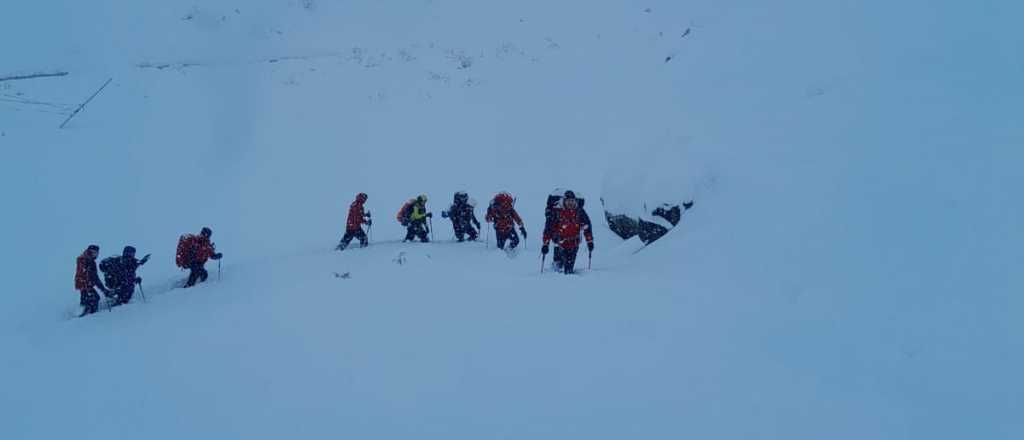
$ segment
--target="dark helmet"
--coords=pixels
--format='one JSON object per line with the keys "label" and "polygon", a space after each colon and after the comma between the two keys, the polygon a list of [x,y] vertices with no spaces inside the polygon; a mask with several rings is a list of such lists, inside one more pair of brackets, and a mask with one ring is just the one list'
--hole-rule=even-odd
{"label": "dark helmet", "polygon": [[94,251],[98,252],[100,249],[98,245],[92,244],[87,247],[88,252],[89,251]]}
{"label": "dark helmet", "polygon": [[569,190],[567,190],[564,194],[564,198],[567,199],[575,199],[576,197],[575,193],[573,191]]}
{"label": "dark helmet", "polygon": [[203,227],[200,234],[206,237],[210,237],[212,235],[212,231],[211,229],[207,227]]}
{"label": "dark helmet", "polygon": [[366,201],[368,199],[368,195],[366,193],[362,193],[357,194],[356,199],[358,201],[361,203]]}
{"label": "dark helmet", "polygon": [[125,246],[122,255],[125,257],[133,257],[136,253],[136,248],[132,246]]}

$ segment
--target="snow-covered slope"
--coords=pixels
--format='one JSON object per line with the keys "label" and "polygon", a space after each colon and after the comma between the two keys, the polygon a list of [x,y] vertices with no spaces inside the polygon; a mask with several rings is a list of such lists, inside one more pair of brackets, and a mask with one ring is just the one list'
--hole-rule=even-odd
{"label": "snow-covered slope", "polygon": [[[0,179],[6,292],[0,314],[1,438],[174,438],[191,437],[554,438],[693,437],[704,438],[1019,438],[1024,359],[1020,188],[1024,185],[1019,108],[1024,89],[1018,2],[955,2],[729,1],[490,1],[336,2],[297,0],[152,2],[52,0],[19,4],[0,13],[0,76],[67,70],[60,78],[0,81]],[[576,278],[536,273],[543,200],[554,187],[573,187],[595,200],[605,191],[636,187],[635,196],[698,201],[668,236],[636,254],[598,222],[594,270]],[[436,213],[460,189],[483,201],[501,189],[514,192],[532,238],[515,260],[476,244],[451,244],[446,222],[436,218],[438,244],[402,246],[393,214],[408,197],[427,192]],[[100,243],[106,256],[131,243],[155,259],[140,271],[149,300],[80,320],[66,320],[78,299],[72,288],[73,260],[88,243]],[[175,240],[208,225],[226,256],[223,279],[189,291],[171,290]],[[346,206],[358,191],[367,191],[375,220],[373,247],[341,254],[329,251],[342,232]],[[114,81],[61,131],[55,127],[109,77]],[[594,220],[602,218],[597,203],[587,203]]]}

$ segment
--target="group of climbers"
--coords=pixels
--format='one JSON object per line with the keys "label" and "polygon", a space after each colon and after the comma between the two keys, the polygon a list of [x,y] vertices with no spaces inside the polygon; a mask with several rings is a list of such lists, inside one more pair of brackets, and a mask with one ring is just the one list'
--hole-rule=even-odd
{"label": "group of climbers", "polygon": [[[576,197],[573,191],[556,190],[548,199],[545,211],[545,224],[543,238],[542,254],[545,258],[553,243],[554,249],[553,267],[557,270],[569,274],[574,273],[576,259],[583,236],[587,243],[588,253],[594,250],[591,220],[583,208],[584,199]],[[515,198],[507,192],[500,192],[493,197],[486,212],[485,221],[493,225],[498,249],[514,252],[520,243],[519,232],[524,240],[528,239],[525,224],[515,208]],[[470,198],[466,192],[455,192],[452,205],[442,212],[442,217],[450,219],[457,242],[476,241],[480,236],[481,224],[475,214],[476,201]],[[427,195],[420,195],[405,202],[396,214],[396,220],[407,230],[403,242],[419,240],[424,243],[429,242],[432,214],[426,207],[428,199]],[[353,238],[359,238],[361,247],[369,245],[367,235],[362,226],[372,226],[371,214],[366,212],[364,206],[368,196],[364,193],[359,193],[349,209],[345,234],[335,249],[340,251],[346,249]]]}
{"label": "group of climbers", "polygon": [[148,254],[141,259],[136,259],[136,249],[132,246],[125,246],[121,255],[106,258],[99,263],[99,271],[103,272],[105,279],[101,280],[98,274],[96,259],[98,258],[100,249],[98,245],[90,244],[76,260],[76,269],[74,279],[74,287],[80,294],[80,305],[84,308],[79,317],[94,313],[98,310],[100,298],[97,288],[108,298],[112,307],[128,303],[132,298],[136,284],[140,284],[142,280],[136,273],[137,269],[148,262],[150,255]]}
{"label": "group of climbers", "polygon": [[[97,289],[110,299],[113,306],[129,303],[134,293],[134,287],[143,280],[135,274],[137,269],[148,262],[150,254],[136,260],[136,248],[127,245],[121,255],[104,259],[98,266],[105,275],[102,281],[98,274],[96,260],[99,254],[99,245],[91,245],[78,257],[74,283],[81,296],[82,316],[97,312],[100,297]],[[594,248],[591,220],[583,208],[584,200],[570,191],[559,190],[548,197],[545,210],[545,222],[541,252],[544,258],[554,245],[553,268],[570,275],[574,273],[576,259],[583,235],[590,253]],[[494,227],[497,248],[514,254],[520,242],[519,233],[525,241],[528,235],[523,220],[515,208],[515,199],[509,192],[500,192],[491,199],[484,219]],[[220,260],[223,255],[217,251],[211,240],[212,230],[204,226],[199,234],[184,234],[179,239],[176,254],[176,266],[190,271],[183,287],[188,288],[209,278],[204,265],[210,260]],[[475,214],[476,202],[465,192],[455,192],[452,204],[441,215],[451,221],[457,242],[478,240],[482,226]],[[395,218],[406,230],[404,242],[414,241],[429,242],[432,214],[427,208],[427,195],[420,195],[404,203]],[[371,214],[364,208],[369,196],[365,193],[359,193],[349,207],[345,233],[335,250],[344,251],[354,239],[358,239],[361,247],[369,246],[369,238],[362,225],[372,227]]]}
{"label": "group of climbers", "polygon": [[[117,306],[129,303],[134,295],[136,285],[141,285],[142,278],[137,275],[137,270],[149,261],[150,253],[140,259],[136,259],[136,248],[132,246],[125,246],[121,255],[108,257],[100,262],[97,269],[97,260],[100,249],[98,245],[90,244],[77,259],[74,280],[75,289],[80,292],[80,305],[84,308],[79,317],[97,312],[100,300],[98,289],[107,297],[109,306]],[[176,254],[176,262],[179,267],[191,270],[184,287],[191,287],[197,282],[205,281],[208,275],[203,265],[210,259],[219,260],[223,255],[216,252],[214,246],[210,241],[212,230],[204,227],[199,235],[186,234],[180,237]],[[102,281],[97,272],[103,272],[104,276]]]}

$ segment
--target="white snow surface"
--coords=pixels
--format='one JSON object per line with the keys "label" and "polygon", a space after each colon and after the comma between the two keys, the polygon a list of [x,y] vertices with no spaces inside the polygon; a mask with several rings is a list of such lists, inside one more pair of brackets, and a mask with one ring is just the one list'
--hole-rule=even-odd
{"label": "white snow surface", "polygon": [[[0,310],[0,438],[397,438],[1018,439],[1024,437],[1024,300],[1022,220],[1024,67],[1021,2],[665,0],[552,1],[421,0],[404,2],[297,0],[38,1],[7,4],[0,16],[0,77],[67,70],[65,77],[0,81],[0,130],[4,303]],[[460,189],[481,202],[477,215],[496,191],[513,192],[531,235],[515,259],[479,243],[452,244],[449,222],[436,216],[434,244],[403,244],[394,214],[406,199],[426,192],[437,215]],[[556,186],[591,195],[586,206],[597,227],[593,269],[572,277],[540,272],[539,249],[545,197]],[[107,257],[130,243],[154,258],[139,271],[148,300],[76,320],[78,294],[72,288],[75,258],[91,242]],[[605,226],[597,196],[612,193],[622,202],[696,200],[677,228],[646,249],[617,239]],[[225,256],[222,276],[210,263],[211,281],[191,290],[170,288],[185,275],[173,266],[176,238],[205,226]],[[357,192],[367,192],[375,221],[371,248],[331,252],[342,232],[348,205]],[[63,129],[56,127],[109,77],[114,81]]]}

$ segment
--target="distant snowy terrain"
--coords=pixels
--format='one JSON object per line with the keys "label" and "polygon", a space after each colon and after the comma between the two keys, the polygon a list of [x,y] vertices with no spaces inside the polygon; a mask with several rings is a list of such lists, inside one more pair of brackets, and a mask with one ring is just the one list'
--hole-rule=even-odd
{"label": "distant snowy terrain", "polygon": [[[45,0],[5,6],[0,14],[0,176],[6,291],[0,313],[1,438],[567,438],[1014,439],[1024,437],[1024,297],[1022,224],[1024,61],[1020,2],[881,1],[523,1],[419,0],[415,1],[229,0],[142,2]],[[484,205],[498,190],[514,193],[530,237],[513,259],[482,243],[452,244],[450,222],[434,217],[436,243],[405,245],[394,214],[406,199],[426,192],[437,215],[461,189]],[[79,310],[72,282],[75,257],[92,242],[108,257],[129,243],[154,259],[140,270],[147,299],[83,319],[67,319]],[[593,267],[574,277],[539,272],[544,200],[553,188],[571,188],[588,196],[587,209],[597,228]],[[644,203],[695,200],[697,204],[667,236],[644,249],[609,232],[599,202],[601,197],[642,215]],[[209,225],[224,259],[221,274],[193,290],[171,289],[185,274],[173,266],[176,240]],[[374,222],[372,247],[336,253],[348,206],[357,192],[367,192]],[[56,128],[109,78],[114,80],[62,129]]]}

